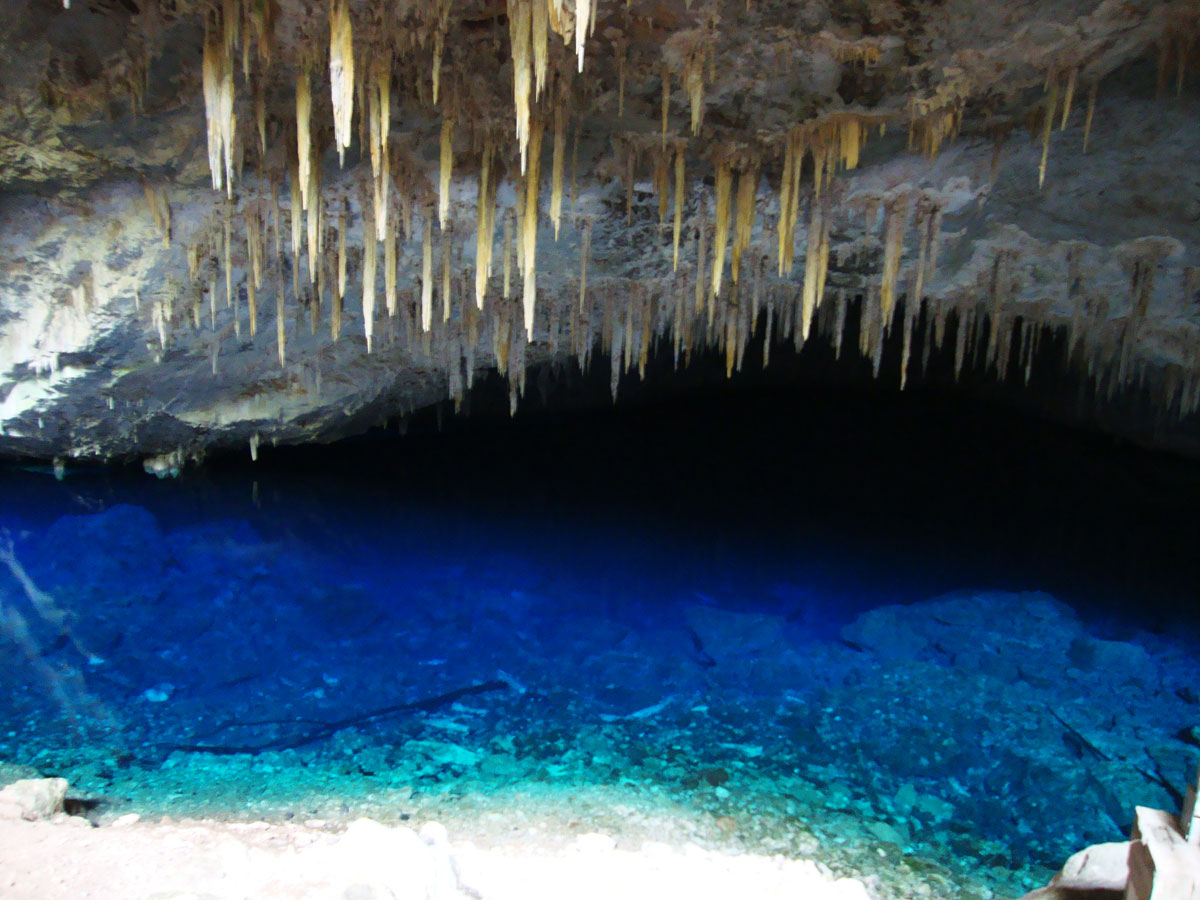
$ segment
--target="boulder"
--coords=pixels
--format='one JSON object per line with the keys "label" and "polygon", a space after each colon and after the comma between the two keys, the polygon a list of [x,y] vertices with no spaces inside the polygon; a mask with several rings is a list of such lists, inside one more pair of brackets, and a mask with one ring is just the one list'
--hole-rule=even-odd
{"label": "boulder", "polygon": [[1099,844],[1089,847],[1071,856],[1047,886],[1024,895],[1020,900],[1111,900],[1119,900],[1124,894],[1129,875],[1129,860],[1130,841]]}
{"label": "boulder", "polygon": [[47,819],[62,811],[68,786],[67,780],[63,778],[19,779],[0,790],[0,819],[21,819],[32,821]]}
{"label": "boulder", "polygon": [[689,607],[683,612],[688,625],[699,640],[705,652],[718,662],[746,662],[752,655],[774,648],[779,651],[782,647],[784,619],[776,615],[735,612],[711,606],[697,604]]}
{"label": "boulder", "polygon": [[850,644],[873,652],[884,659],[915,659],[925,650],[929,643],[928,639],[918,631],[905,612],[905,607],[886,606],[868,611],[842,629],[842,638]]}

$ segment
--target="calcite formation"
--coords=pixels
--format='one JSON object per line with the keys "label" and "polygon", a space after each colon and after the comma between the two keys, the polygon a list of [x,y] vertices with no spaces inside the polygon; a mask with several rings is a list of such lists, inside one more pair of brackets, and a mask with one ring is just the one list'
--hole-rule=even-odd
{"label": "calcite formation", "polygon": [[[1200,10],[1194,0],[1066,0],[1013,4],[722,0],[430,0],[93,0],[69,4],[8,0],[2,28],[5,103],[0,108],[0,453],[65,461],[149,457],[179,461],[260,437],[284,443],[329,438],[451,399],[459,406],[482,372],[505,375],[515,411],[532,365],[610,363],[612,385],[658,350],[682,365],[711,350],[732,376],[758,341],[767,365],[773,344],[854,346],[900,389],[927,370],[931,358],[1017,386],[1045,366],[1074,378],[1087,411],[1112,429],[1193,453],[1200,449],[1200,190],[1197,186]],[[899,348],[899,373],[881,363],[891,342]]]}

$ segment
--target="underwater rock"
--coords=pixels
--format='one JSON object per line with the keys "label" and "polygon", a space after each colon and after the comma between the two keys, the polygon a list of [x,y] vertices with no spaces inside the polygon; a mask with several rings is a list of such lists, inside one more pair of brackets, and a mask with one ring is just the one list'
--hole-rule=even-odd
{"label": "underwater rock", "polygon": [[[95,514],[63,516],[48,528],[31,563],[31,571],[39,585],[56,598],[61,605],[76,612],[85,628],[92,619],[103,619],[103,612],[110,606],[155,602],[162,594],[168,553],[159,524],[150,512],[138,506],[119,504]],[[112,590],[113,585],[120,585],[118,593]]]}
{"label": "underwater rock", "polygon": [[1081,633],[1081,627],[1070,608],[1042,592],[965,592],[946,595],[916,604],[882,606],[864,613],[842,630],[842,640],[887,659],[934,658],[959,668],[1009,680],[1031,671],[1051,680],[1068,667],[1067,649]]}
{"label": "underwater rock", "polygon": [[717,662],[745,662],[748,655],[760,653],[782,643],[784,619],[778,616],[733,612],[706,605],[691,605],[684,612],[686,621],[700,642],[704,651]]}
{"label": "underwater rock", "polygon": [[906,659],[916,659],[928,645],[928,640],[902,618],[904,607],[888,606],[868,611],[842,629],[841,637],[853,646],[870,651],[883,658],[891,660]]}
{"label": "underwater rock", "polygon": [[404,747],[405,753],[416,753],[423,754],[434,764],[438,766],[453,766],[465,768],[471,768],[477,765],[483,757],[483,753],[454,743],[432,740],[412,740],[405,743]]}
{"label": "underwater rock", "polygon": [[1089,672],[1108,676],[1116,680],[1126,681],[1131,680],[1147,685],[1159,683],[1161,677],[1155,662],[1144,648],[1131,642],[1098,639],[1090,637],[1079,637],[1071,643],[1068,654],[1071,663],[1074,667]]}
{"label": "underwater rock", "polygon": [[32,821],[49,818],[62,811],[68,786],[67,780],[63,778],[46,778],[42,779],[23,779],[12,783],[0,790],[0,819],[21,819]]}

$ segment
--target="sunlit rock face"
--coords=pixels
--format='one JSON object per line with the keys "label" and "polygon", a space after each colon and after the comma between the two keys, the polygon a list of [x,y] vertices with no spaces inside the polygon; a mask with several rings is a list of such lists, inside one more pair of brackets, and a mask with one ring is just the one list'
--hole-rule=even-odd
{"label": "sunlit rock face", "polygon": [[[714,353],[726,373],[763,364],[771,346],[833,345],[843,361],[861,354],[898,389],[922,378],[931,357],[953,372],[983,373],[1037,398],[1039,372],[1068,373],[1077,389],[1055,411],[1178,450],[1200,449],[1200,287],[1198,155],[1200,15],[1194,2],[893,3],[526,0],[412,3],[377,0],[5,0],[0,115],[0,453],[53,459],[149,458],[164,473],[217,446],[327,439],[452,398],[458,404],[489,369],[507,377],[514,409],[522,402],[529,367],[548,362],[610,368],[614,394],[624,373],[641,373],[652,351],[683,364]],[[880,367],[885,343],[899,363]]]}

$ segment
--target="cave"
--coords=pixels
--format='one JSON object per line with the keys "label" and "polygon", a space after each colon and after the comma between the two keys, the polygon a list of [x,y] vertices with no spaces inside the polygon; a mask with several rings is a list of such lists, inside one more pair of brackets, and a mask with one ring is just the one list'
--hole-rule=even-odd
{"label": "cave", "polygon": [[1200,890],[1200,57],[1200,6],[1193,0],[853,0],[0,0],[0,893],[16,898],[269,898],[812,897],[820,900],[1186,898]]}

